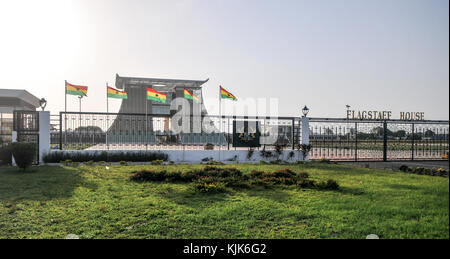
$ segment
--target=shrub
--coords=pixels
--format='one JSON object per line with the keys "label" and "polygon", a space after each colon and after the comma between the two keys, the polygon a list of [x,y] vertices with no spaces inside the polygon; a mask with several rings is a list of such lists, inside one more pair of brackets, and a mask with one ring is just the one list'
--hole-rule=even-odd
{"label": "shrub", "polygon": [[119,161],[120,165],[125,166],[128,164],[126,161],[120,161],[120,163]]}
{"label": "shrub", "polygon": [[274,156],[272,152],[270,151],[266,151],[264,146],[263,150],[260,151],[260,156],[264,158],[268,159]]}
{"label": "shrub", "polygon": [[414,173],[419,174],[424,174],[426,170],[425,169],[424,167],[417,167],[414,169]]}
{"label": "shrub", "polygon": [[138,152],[109,152],[105,151],[101,152],[73,152],[57,151],[53,151],[43,156],[44,163],[59,163],[60,161],[71,160],[75,162],[86,162],[91,160],[95,162],[105,161],[108,162],[118,162],[122,161],[139,162],[147,162],[157,160],[168,161],[168,155],[163,153],[157,152],[142,151]]}
{"label": "shrub", "polygon": [[311,188],[316,187],[316,182],[314,180],[306,179],[299,179],[299,181],[297,183],[298,186],[302,188]]}
{"label": "shrub", "polygon": [[206,163],[204,164],[211,165],[224,165],[224,163],[220,161],[212,160],[211,160]]}
{"label": "shrub", "polygon": [[273,172],[274,177],[290,178],[295,177],[298,175],[290,169],[280,169]]}
{"label": "shrub", "polygon": [[130,178],[131,180],[136,181],[143,182],[154,181],[158,182],[159,181],[166,181],[168,175],[166,171],[155,171],[145,170],[141,170],[132,174]]}
{"label": "shrub", "polygon": [[281,156],[285,147],[284,145],[276,144],[275,147],[275,152],[279,158],[280,155]]}
{"label": "shrub", "polygon": [[11,162],[12,154],[11,149],[8,144],[7,146],[0,147],[0,165],[7,165],[11,164]]}
{"label": "shrub", "polygon": [[24,170],[31,166],[36,157],[36,144],[32,143],[28,143],[16,142],[11,144],[11,151],[14,157],[16,163],[18,167],[23,169]]}
{"label": "shrub", "polygon": [[288,155],[288,159],[290,159],[290,160],[294,158],[295,154],[295,152],[294,151],[290,151]]}
{"label": "shrub", "polygon": [[247,160],[251,160],[252,156],[253,157],[255,149],[254,151],[254,148],[250,148],[247,153]]}
{"label": "shrub", "polygon": [[269,163],[263,160],[262,161],[261,159],[260,164],[264,165],[268,165]]}
{"label": "shrub", "polygon": [[308,179],[309,178],[309,174],[306,172],[301,172],[298,174],[298,178],[301,179]]}
{"label": "shrub", "polygon": [[93,166],[95,162],[92,160],[88,161],[84,163],[89,166]]}
{"label": "shrub", "polygon": [[339,184],[334,180],[330,179],[325,182],[321,182],[317,184],[317,186],[319,189],[330,190],[338,190],[339,188]]}
{"label": "shrub", "polygon": [[409,167],[405,165],[401,165],[399,168],[400,171],[407,172],[409,168]]}
{"label": "shrub", "polygon": [[162,165],[164,161],[162,160],[154,160],[150,162],[152,166],[153,165]]}
{"label": "shrub", "polygon": [[209,180],[207,179],[200,179],[195,182],[192,185],[195,192],[204,193],[221,193],[226,191],[225,185],[223,183],[217,182],[209,182]]}
{"label": "shrub", "polygon": [[206,157],[201,160],[203,162],[207,162],[213,160],[213,158],[211,157]]}

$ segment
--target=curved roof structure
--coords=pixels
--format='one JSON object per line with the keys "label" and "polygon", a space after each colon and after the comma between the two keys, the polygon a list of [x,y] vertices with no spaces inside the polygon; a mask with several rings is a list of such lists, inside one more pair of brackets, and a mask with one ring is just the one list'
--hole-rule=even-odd
{"label": "curved roof structure", "polygon": [[184,87],[194,89],[200,89],[202,85],[209,81],[209,79],[203,80],[194,80],[172,79],[149,78],[129,77],[122,77],[116,74],[116,81],[115,86],[119,89],[124,89],[125,86],[137,86],[146,87],[151,86],[156,90],[164,90],[168,91],[173,90],[177,87]]}
{"label": "curved roof structure", "polygon": [[36,108],[40,107],[39,98],[31,94],[27,90],[7,89],[0,89],[0,110],[4,112],[11,112],[14,110],[36,110]]}

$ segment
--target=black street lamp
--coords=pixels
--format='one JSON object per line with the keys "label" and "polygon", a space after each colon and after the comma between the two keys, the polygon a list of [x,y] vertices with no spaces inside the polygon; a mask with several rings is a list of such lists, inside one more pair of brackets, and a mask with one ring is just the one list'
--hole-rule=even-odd
{"label": "black street lamp", "polygon": [[305,105],[305,106],[302,110],[302,112],[305,118],[307,116],[309,112],[309,108]]}
{"label": "black street lamp", "polygon": [[43,112],[47,104],[47,101],[43,98],[42,97],[39,101],[40,106],[42,109]]}

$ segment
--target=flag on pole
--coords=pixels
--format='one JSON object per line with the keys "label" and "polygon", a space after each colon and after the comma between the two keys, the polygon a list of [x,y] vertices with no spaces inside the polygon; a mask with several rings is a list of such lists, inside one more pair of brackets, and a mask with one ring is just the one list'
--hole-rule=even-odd
{"label": "flag on pole", "polygon": [[199,98],[194,95],[189,91],[186,89],[184,89],[184,97],[187,99],[193,100],[195,103],[199,103],[200,102]]}
{"label": "flag on pole", "polygon": [[86,86],[80,86],[71,84],[66,82],[66,94],[73,95],[83,96],[87,96],[88,87]]}
{"label": "flag on pole", "polygon": [[166,94],[161,93],[151,88],[147,88],[147,96],[148,100],[156,101],[157,102],[166,103],[166,98],[167,100]]}
{"label": "flag on pole", "polygon": [[237,98],[232,94],[226,90],[221,86],[220,87],[220,93],[221,99],[232,99],[233,101],[237,101]]}
{"label": "flag on pole", "polygon": [[126,92],[124,91],[118,90],[114,88],[107,86],[107,97],[110,98],[124,99],[128,99],[128,96]]}

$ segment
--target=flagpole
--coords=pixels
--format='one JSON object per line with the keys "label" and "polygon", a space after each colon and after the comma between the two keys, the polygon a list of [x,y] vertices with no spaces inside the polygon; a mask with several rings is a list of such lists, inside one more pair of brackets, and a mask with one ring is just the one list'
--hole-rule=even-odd
{"label": "flagpole", "polygon": [[222,140],[221,136],[222,126],[222,116],[221,97],[221,87],[220,85],[219,92],[219,162],[221,159],[221,154]]}
{"label": "flagpole", "polygon": [[[64,144],[68,143],[67,142],[67,132],[66,134],[67,128],[67,113],[66,115],[67,109],[67,80],[65,80],[65,85],[64,89],[65,93],[65,106],[64,123]],[[62,143],[61,144],[60,150],[63,150]],[[61,135],[63,131],[61,129]],[[60,127],[62,126],[61,124]]]}
{"label": "flagpole", "polygon": [[108,132],[109,130],[109,106],[108,89],[108,82],[106,82],[106,94],[107,110],[107,119],[106,136],[106,142],[107,150],[109,150]]}
{"label": "flagpole", "polygon": [[148,117],[147,113],[148,103],[148,90],[146,90],[146,96],[145,100],[146,104],[145,115],[146,131],[146,142],[145,140],[146,147],[146,151],[148,151]]}
{"label": "flagpole", "polygon": [[67,112],[67,82],[65,79],[65,85],[64,89],[65,93],[65,112]]}

